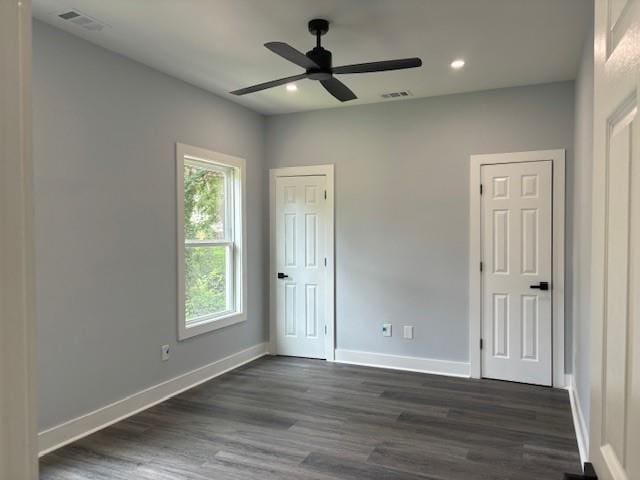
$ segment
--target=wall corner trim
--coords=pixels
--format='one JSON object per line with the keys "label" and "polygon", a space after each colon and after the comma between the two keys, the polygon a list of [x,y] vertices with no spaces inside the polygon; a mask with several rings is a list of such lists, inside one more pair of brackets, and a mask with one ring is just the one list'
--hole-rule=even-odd
{"label": "wall corner trim", "polygon": [[470,364],[465,362],[442,360],[419,357],[402,356],[378,353],[337,349],[335,352],[335,362],[340,363],[374,367],[392,369],[440,375],[469,378],[470,374]]}
{"label": "wall corner trim", "polygon": [[174,396],[268,354],[268,343],[261,343],[228,356],[128,396],[122,399],[93,411],[43,431],[38,434],[39,457],[63,446],[145,410]]}
{"label": "wall corner trim", "polygon": [[580,405],[579,397],[575,385],[573,375],[567,375],[567,389],[569,394],[571,410],[581,463],[583,466],[589,459],[589,433]]}

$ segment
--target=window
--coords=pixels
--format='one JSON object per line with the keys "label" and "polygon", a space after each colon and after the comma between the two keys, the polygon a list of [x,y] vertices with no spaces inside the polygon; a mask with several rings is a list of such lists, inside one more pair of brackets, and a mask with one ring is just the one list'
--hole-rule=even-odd
{"label": "window", "polygon": [[179,338],[184,339],[245,320],[245,266],[243,194],[245,162],[241,159],[177,143],[178,268]]}

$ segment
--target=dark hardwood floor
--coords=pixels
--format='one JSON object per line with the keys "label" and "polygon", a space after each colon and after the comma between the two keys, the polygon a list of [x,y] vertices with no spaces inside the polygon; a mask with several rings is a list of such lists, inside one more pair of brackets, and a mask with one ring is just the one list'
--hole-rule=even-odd
{"label": "dark hardwood floor", "polygon": [[41,458],[41,479],[240,480],[254,479],[321,480],[385,480],[562,479],[563,472],[579,472],[579,460],[568,397],[566,391],[490,380],[472,380],[328,363],[323,361],[282,357],[265,357],[195,388],[168,401]]}

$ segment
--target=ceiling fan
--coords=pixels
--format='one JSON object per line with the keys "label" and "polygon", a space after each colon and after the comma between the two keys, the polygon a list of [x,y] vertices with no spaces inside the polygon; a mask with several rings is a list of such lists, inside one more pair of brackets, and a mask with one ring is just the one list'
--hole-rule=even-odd
{"label": "ceiling fan", "polygon": [[313,19],[308,24],[309,32],[316,37],[316,47],[304,54],[291,46],[283,42],[268,42],[264,46],[276,54],[305,69],[305,73],[263,83],[230,92],[235,95],[244,95],[304,79],[318,80],[329,93],[342,102],[357,99],[356,95],[343,83],[333,76],[337,74],[347,74],[366,73],[413,68],[422,66],[422,61],[418,57],[347,65],[343,66],[332,67],[332,52],[321,47],[321,37],[329,31],[329,21],[322,19]]}

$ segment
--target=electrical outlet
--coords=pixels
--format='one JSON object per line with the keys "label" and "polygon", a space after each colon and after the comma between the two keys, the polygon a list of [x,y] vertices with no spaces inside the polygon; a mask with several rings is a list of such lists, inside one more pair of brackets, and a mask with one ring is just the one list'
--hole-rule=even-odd
{"label": "electrical outlet", "polygon": [[410,339],[411,341],[414,337],[414,327],[412,326],[403,326],[403,337],[406,339]]}
{"label": "electrical outlet", "polygon": [[162,361],[168,361],[170,356],[170,352],[169,345],[162,345],[161,347],[162,357]]}
{"label": "electrical outlet", "polygon": [[383,324],[382,327],[382,335],[387,337],[391,337],[392,335],[392,325],[390,324]]}

